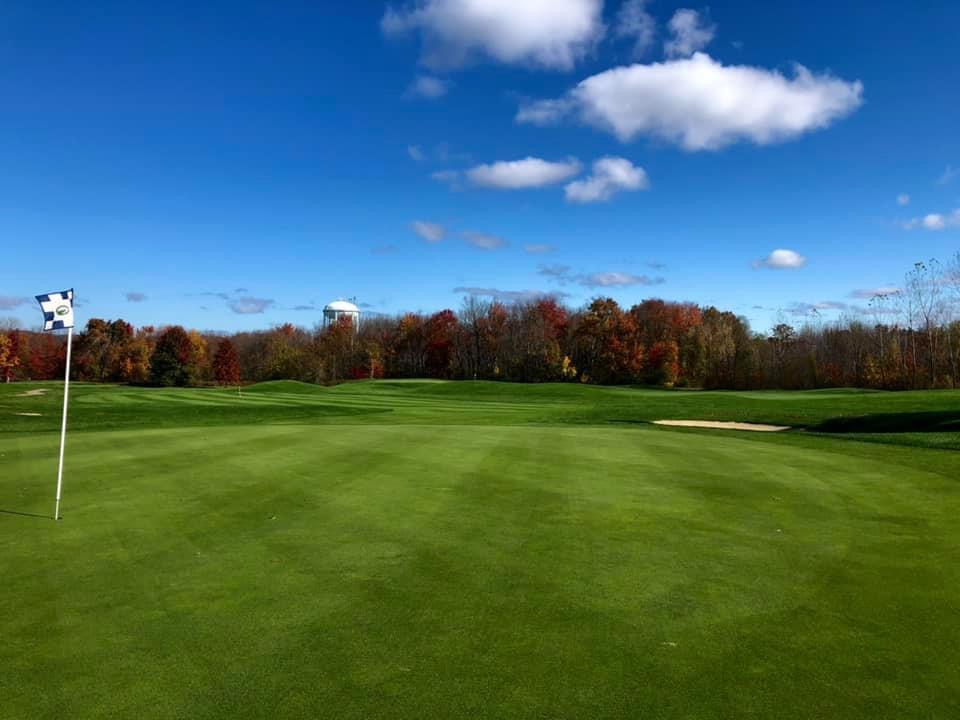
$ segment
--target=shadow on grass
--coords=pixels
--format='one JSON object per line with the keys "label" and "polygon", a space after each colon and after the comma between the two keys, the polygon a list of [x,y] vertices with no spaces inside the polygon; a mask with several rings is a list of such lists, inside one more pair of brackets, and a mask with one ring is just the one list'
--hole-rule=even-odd
{"label": "shadow on grass", "polygon": [[832,418],[806,429],[810,431],[826,433],[871,433],[880,434],[889,433],[960,432],[960,410],[954,411],[939,411],[875,414]]}
{"label": "shadow on grass", "polygon": [[17,516],[37,518],[46,519],[52,519],[52,516],[30,513],[16,511],[3,509],[0,509],[0,514],[14,515]]}

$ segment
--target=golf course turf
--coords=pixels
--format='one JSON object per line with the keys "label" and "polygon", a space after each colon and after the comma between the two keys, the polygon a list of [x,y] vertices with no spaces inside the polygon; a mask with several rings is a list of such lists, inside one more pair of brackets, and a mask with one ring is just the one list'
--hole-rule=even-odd
{"label": "golf course turf", "polygon": [[[553,385],[380,381],[323,388],[282,381],[234,389],[156,389],[76,384],[72,389],[61,522],[52,522],[61,385],[36,383],[0,387],[0,718],[832,718],[958,718],[960,707],[960,392],[705,392]],[[714,420],[790,425],[792,432],[762,433],[652,426],[659,419]]]}

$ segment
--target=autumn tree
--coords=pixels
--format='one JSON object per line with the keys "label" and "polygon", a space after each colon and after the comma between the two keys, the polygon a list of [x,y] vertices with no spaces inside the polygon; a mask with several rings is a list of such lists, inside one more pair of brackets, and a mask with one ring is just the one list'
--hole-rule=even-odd
{"label": "autumn tree", "polygon": [[241,378],[239,357],[234,345],[230,340],[225,338],[219,342],[213,360],[213,372],[216,382],[221,385],[238,385]]}

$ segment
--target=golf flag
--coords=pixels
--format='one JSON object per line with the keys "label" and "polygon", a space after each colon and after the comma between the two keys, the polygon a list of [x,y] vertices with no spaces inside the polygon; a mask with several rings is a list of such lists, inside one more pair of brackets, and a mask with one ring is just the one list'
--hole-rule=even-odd
{"label": "golf flag", "polygon": [[74,294],[73,288],[60,292],[39,295],[35,296],[41,306],[44,316],[43,331],[47,331],[74,328],[73,300]]}
{"label": "golf flag", "polygon": [[62,485],[69,391],[70,369],[74,320],[73,302],[74,296],[73,288],[61,292],[51,293],[35,296],[42,308],[44,319],[43,328],[44,332],[63,329],[67,329],[67,338],[65,372],[64,395],[56,497],[54,520],[59,520],[59,514]]}

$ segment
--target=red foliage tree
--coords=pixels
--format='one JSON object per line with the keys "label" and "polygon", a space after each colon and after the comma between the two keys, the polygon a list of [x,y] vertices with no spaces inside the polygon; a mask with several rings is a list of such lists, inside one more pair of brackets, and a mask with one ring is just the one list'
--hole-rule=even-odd
{"label": "red foliage tree", "polygon": [[219,344],[213,359],[213,369],[216,382],[221,385],[235,385],[240,382],[241,376],[239,357],[235,347],[229,339],[223,339]]}

